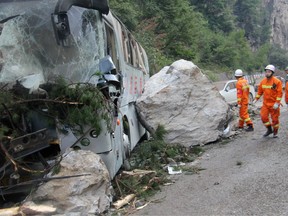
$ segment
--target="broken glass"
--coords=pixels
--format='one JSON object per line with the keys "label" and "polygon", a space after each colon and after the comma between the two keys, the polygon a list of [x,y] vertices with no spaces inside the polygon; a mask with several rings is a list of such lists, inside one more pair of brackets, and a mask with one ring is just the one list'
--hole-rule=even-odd
{"label": "broken glass", "polygon": [[71,33],[69,46],[65,47],[58,45],[55,37],[51,19],[51,15],[54,11],[57,0],[48,1],[44,0],[31,1],[27,0],[26,1],[6,2],[0,3],[0,27],[1,31],[0,40],[0,83],[6,83],[15,84],[16,79],[21,83],[30,81],[30,85],[27,86],[34,89],[39,87],[40,84],[47,82],[52,82],[60,76],[65,79],[70,83],[87,82],[97,83],[97,77],[93,76],[99,69],[99,59],[104,57],[104,33],[99,12],[95,10],[88,10],[83,8],[72,6],[67,13],[69,20]]}

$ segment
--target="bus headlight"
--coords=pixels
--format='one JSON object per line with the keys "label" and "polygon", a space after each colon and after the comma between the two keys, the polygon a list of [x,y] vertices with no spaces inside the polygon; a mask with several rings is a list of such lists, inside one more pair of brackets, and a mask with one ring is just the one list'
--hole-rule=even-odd
{"label": "bus headlight", "polygon": [[97,132],[95,131],[97,130],[91,130],[90,132],[90,136],[93,138],[97,138],[98,136]]}

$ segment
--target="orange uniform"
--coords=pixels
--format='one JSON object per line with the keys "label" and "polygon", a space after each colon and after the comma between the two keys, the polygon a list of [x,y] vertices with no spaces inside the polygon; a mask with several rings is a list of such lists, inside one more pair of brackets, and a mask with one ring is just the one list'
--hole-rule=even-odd
{"label": "orange uniform", "polygon": [[[280,80],[273,76],[269,78],[264,78],[260,83],[258,89],[258,91],[256,97],[257,101],[263,94],[263,105],[261,109],[260,116],[261,114],[261,119],[263,123],[266,127],[272,126],[274,129],[278,130],[279,126],[280,106],[276,109],[273,108],[274,104],[276,103],[280,104],[282,96],[282,84]],[[270,123],[269,118],[269,114],[271,115],[272,123],[273,124]]]}
{"label": "orange uniform", "polygon": [[239,112],[239,128],[243,128],[244,124],[244,121],[247,125],[251,125],[252,126],[253,124],[249,116],[248,112],[249,94],[249,85],[247,80],[242,77],[240,79],[239,77],[236,84],[237,94],[237,102],[240,107]]}
{"label": "orange uniform", "polygon": [[287,105],[288,103],[288,82],[286,82],[285,89],[285,101]]}

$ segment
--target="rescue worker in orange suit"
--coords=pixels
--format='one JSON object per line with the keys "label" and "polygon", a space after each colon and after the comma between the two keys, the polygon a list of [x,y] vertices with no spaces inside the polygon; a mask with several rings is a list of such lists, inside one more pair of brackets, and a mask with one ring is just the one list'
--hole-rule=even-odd
{"label": "rescue worker in orange suit", "polygon": [[243,77],[243,72],[241,69],[237,69],[234,74],[236,79],[237,79],[236,87],[237,91],[237,102],[239,109],[239,117],[238,128],[243,130],[245,122],[247,126],[246,131],[252,131],[254,130],[253,125],[253,123],[249,116],[248,110],[249,96],[249,90],[250,90],[248,81]]}
{"label": "rescue worker in orange suit", "polygon": [[[287,83],[288,81],[288,65],[285,69],[286,76],[285,77],[285,83]],[[1,57],[1,56],[0,55],[0,57]],[[286,85],[285,86],[286,88]]]}
{"label": "rescue worker in orange suit", "polygon": [[[276,138],[278,133],[279,125],[280,107],[282,95],[282,82],[272,75],[275,73],[275,66],[273,65],[267,65],[265,68],[265,78],[261,81],[259,85],[258,90],[256,97],[255,102],[263,95],[263,104],[260,113],[262,122],[266,126],[267,130],[267,132],[262,136],[266,137],[273,133],[273,137]],[[271,117],[272,121],[272,123],[270,123],[269,115]]]}
{"label": "rescue worker in orange suit", "polygon": [[285,87],[285,101],[288,108],[288,82],[286,82]]}

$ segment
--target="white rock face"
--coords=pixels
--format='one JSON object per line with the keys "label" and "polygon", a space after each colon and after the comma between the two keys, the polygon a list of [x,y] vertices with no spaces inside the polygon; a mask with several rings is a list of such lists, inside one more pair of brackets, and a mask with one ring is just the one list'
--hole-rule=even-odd
{"label": "white rock face", "polygon": [[280,45],[280,47],[285,49],[288,50],[288,36],[287,38],[288,32],[288,24],[287,26],[288,20],[288,12],[287,14],[288,8],[288,1],[286,0],[262,0],[263,3],[269,13],[267,14],[270,15],[271,33],[271,43]]}
{"label": "white rock face", "polygon": [[180,60],[173,63],[170,67],[166,66],[159,72],[151,77],[145,85],[144,94],[137,100],[137,104],[143,113],[148,124],[156,129],[159,124],[163,125],[168,132],[165,138],[168,143],[185,145],[187,147],[200,144],[206,144],[217,140],[223,132],[225,124],[230,117],[231,113],[228,105],[224,100],[214,85],[209,81],[207,77],[203,75],[199,68],[190,61]]}
{"label": "white rock face", "polygon": [[89,151],[78,150],[69,152],[63,159],[61,163],[60,173],[52,177],[68,176],[82,174],[91,174],[85,176],[53,180],[48,181],[39,187],[36,192],[31,195],[28,200],[32,200],[37,204],[52,206],[57,208],[57,213],[61,214],[70,215],[74,213],[77,215],[93,215],[101,213],[110,208],[111,196],[109,188],[110,184],[109,174],[106,167],[98,155]]}

